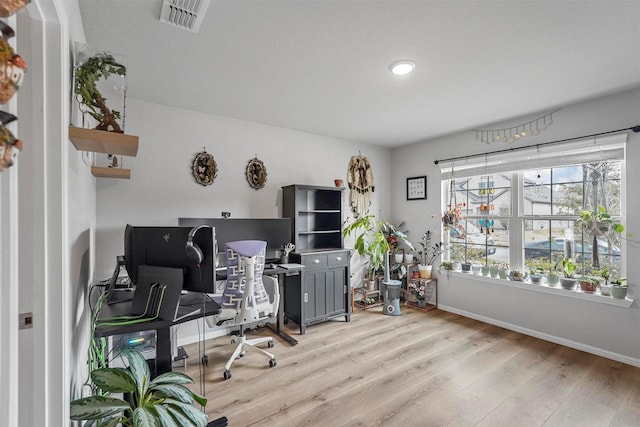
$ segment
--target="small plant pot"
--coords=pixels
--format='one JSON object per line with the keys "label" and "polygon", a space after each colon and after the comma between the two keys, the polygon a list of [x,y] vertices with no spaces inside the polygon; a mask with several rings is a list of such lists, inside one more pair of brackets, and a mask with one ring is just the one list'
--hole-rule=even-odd
{"label": "small plant pot", "polygon": [[404,263],[409,264],[413,262],[413,255],[408,254],[404,254]]}
{"label": "small plant pot", "polygon": [[540,274],[534,274],[530,276],[531,283],[534,284],[538,285],[543,283],[544,276]]}
{"label": "small plant pot", "polygon": [[453,262],[452,265],[452,271],[454,271],[458,272],[462,270],[462,266],[460,262]]}
{"label": "small plant pot", "polygon": [[508,279],[508,276],[509,272],[507,269],[503,268],[498,270],[498,277],[501,279]]}
{"label": "small plant pot", "polygon": [[566,290],[574,290],[577,280],[573,278],[569,278],[563,277],[559,279],[561,287]]}
{"label": "small plant pot", "polygon": [[395,262],[398,264],[404,263],[403,262],[404,256],[402,255],[404,254],[395,254],[394,257]]}
{"label": "small plant pot", "polygon": [[627,287],[617,286],[613,285],[611,288],[611,296],[616,299],[625,299],[627,294],[628,289]]}
{"label": "small plant pot", "polygon": [[577,280],[579,281],[581,291],[585,293],[595,293],[598,287],[598,284],[590,281]]}
{"label": "small plant pot", "polygon": [[491,266],[490,269],[490,276],[496,278],[499,276],[499,268],[495,266]]}
{"label": "small plant pot", "polygon": [[547,285],[551,287],[556,287],[558,283],[559,277],[558,275],[554,273],[551,273],[547,275]]}
{"label": "small plant pot", "polygon": [[612,285],[601,284],[600,287],[600,291],[601,295],[606,296],[611,296]]}
{"label": "small plant pot", "polygon": [[471,264],[469,263],[462,263],[461,266],[462,271],[465,272],[470,272],[471,270]]}
{"label": "small plant pot", "polygon": [[488,266],[481,266],[481,272],[483,276],[489,276],[490,274],[490,267]]}
{"label": "small plant pot", "polygon": [[471,268],[474,275],[481,275],[482,271],[481,266],[479,265],[472,265]]}
{"label": "small plant pot", "polygon": [[417,302],[418,307],[424,308],[425,306],[426,308],[426,300],[421,298],[422,299],[418,299]]}
{"label": "small plant pot", "polygon": [[418,267],[419,274],[421,279],[427,279],[431,278],[432,269],[432,265],[423,265],[419,264]]}

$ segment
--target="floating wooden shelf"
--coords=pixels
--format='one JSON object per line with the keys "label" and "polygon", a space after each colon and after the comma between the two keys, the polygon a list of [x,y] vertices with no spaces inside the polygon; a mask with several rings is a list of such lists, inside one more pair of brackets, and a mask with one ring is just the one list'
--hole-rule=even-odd
{"label": "floating wooden shelf", "polygon": [[131,173],[131,169],[113,168],[91,166],[91,172],[95,177],[108,178],[130,179]]}
{"label": "floating wooden shelf", "polygon": [[81,128],[73,126],[69,126],[69,138],[76,149],[81,151],[85,151],[130,156],[137,156],[139,138],[136,136],[92,129]]}

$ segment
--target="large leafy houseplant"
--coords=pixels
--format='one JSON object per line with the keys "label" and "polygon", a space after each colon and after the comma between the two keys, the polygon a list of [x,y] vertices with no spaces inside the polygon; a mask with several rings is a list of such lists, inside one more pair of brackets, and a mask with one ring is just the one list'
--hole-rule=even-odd
{"label": "large leafy houseplant", "polygon": [[[91,379],[103,395],[95,395],[74,400],[70,405],[70,419],[75,420],[91,420],[86,425],[113,427],[119,424],[125,427],[153,427],[157,426],[176,427],[203,427],[207,425],[207,416],[192,405],[194,400],[202,406],[206,406],[207,399],[188,389],[184,384],[192,384],[193,380],[187,375],[177,372],[164,373],[151,380],[149,368],[142,354],[136,350],[125,350],[124,354],[129,361],[129,368],[99,368],[91,372]],[[130,401],[108,396],[112,393],[130,393],[131,397]]]}
{"label": "large leafy houseplant", "polygon": [[372,213],[358,218],[344,227],[343,232],[344,237],[355,234],[354,248],[361,256],[365,255],[368,256],[368,268],[370,273],[370,277],[373,278],[377,272],[384,269],[386,253],[391,249],[388,237],[393,235],[394,239],[403,241],[407,246],[413,250],[413,247],[407,239],[407,235],[388,222],[383,220],[378,220]]}

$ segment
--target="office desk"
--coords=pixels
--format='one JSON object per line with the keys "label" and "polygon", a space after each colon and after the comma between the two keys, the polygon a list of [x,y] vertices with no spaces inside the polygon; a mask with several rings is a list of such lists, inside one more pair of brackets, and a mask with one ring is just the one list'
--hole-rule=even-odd
{"label": "office desk", "polygon": [[299,275],[305,266],[301,265],[294,267],[285,268],[276,264],[272,264],[265,267],[263,275],[277,276],[280,295],[280,302],[278,307],[277,320],[275,328],[271,323],[266,326],[273,331],[292,346],[299,344],[297,340],[284,332],[284,299],[285,292],[284,285],[286,276],[290,276]]}
{"label": "office desk", "polygon": [[[220,311],[220,307],[216,302],[207,299],[204,310],[194,314],[188,314],[203,306],[199,305],[179,305],[178,310],[177,321],[154,320],[130,325],[106,326],[97,326],[94,332],[96,338],[104,337],[150,330],[155,330],[157,335],[156,356],[156,375],[171,371],[172,363],[172,352],[170,327],[175,325],[200,318],[206,316],[218,314]],[[99,311],[98,318],[110,318],[129,314],[130,310],[131,301],[126,301],[113,304],[103,304]]]}

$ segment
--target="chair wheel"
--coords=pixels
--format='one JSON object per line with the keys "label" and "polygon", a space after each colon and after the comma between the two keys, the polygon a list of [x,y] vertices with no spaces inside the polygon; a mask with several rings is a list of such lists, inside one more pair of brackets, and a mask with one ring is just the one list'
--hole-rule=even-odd
{"label": "chair wheel", "polygon": [[243,350],[239,355],[239,357],[243,357],[246,353],[247,352]]}
{"label": "chair wheel", "polygon": [[208,357],[207,355],[203,355],[201,361],[201,362],[203,365],[207,365],[208,363]]}
{"label": "chair wheel", "polygon": [[226,380],[230,379],[232,375],[230,370],[225,370],[223,374],[224,380]]}
{"label": "chair wheel", "polygon": [[273,348],[275,344],[274,343],[273,341],[268,341],[268,348]]}
{"label": "chair wheel", "polygon": [[275,358],[274,359],[270,359],[269,362],[269,366],[273,368],[274,367],[277,365],[277,362]]}

